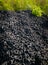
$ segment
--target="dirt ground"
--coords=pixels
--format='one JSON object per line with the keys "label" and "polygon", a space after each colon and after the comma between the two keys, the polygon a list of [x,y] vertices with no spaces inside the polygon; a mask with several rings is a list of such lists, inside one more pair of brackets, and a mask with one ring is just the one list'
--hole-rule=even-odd
{"label": "dirt ground", "polygon": [[31,11],[20,11],[16,12],[6,11],[0,11],[0,65],[48,65],[48,17],[45,15],[44,15],[41,17],[37,17],[32,14],[31,15]]}

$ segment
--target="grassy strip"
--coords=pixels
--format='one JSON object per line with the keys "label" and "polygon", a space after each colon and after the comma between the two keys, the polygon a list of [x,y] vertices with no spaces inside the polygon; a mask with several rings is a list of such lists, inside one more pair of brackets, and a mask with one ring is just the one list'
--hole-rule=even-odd
{"label": "grassy strip", "polygon": [[33,14],[38,16],[42,16],[42,12],[43,13],[47,15],[48,15],[48,0],[0,0],[0,10],[9,10],[13,11],[24,10],[31,10]]}

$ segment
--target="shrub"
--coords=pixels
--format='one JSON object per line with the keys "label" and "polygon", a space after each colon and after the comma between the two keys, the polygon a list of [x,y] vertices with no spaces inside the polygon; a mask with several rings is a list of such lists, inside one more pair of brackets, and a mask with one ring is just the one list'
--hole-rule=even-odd
{"label": "shrub", "polygon": [[9,1],[5,0],[0,0],[0,10],[9,10],[13,11],[22,10],[31,10],[33,14],[38,16],[42,16],[42,12],[43,13],[47,15],[48,15],[48,0],[33,0],[35,1],[31,0],[7,0]]}

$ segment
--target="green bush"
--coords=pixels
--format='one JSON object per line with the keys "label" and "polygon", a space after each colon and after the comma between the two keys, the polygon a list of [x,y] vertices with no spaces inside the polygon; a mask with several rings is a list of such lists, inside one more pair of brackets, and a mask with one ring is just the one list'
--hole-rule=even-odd
{"label": "green bush", "polygon": [[48,15],[48,0],[0,0],[0,10],[7,10],[12,11],[25,10],[31,10],[33,14],[38,16],[42,16],[42,12],[43,13],[47,15]]}

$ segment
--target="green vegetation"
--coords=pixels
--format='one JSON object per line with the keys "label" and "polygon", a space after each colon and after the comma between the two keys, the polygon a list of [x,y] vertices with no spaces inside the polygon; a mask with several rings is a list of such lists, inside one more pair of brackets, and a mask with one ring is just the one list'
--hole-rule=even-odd
{"label": "green vegetation", "polygon": [[11,11],[9,10],[13,11],[24,10],[31,10],[33,14],[38,16],[42,16],[42,12],[43,13],[47,15],[48,15],[48,0],[0,0],[0,10],[7,10]]}

